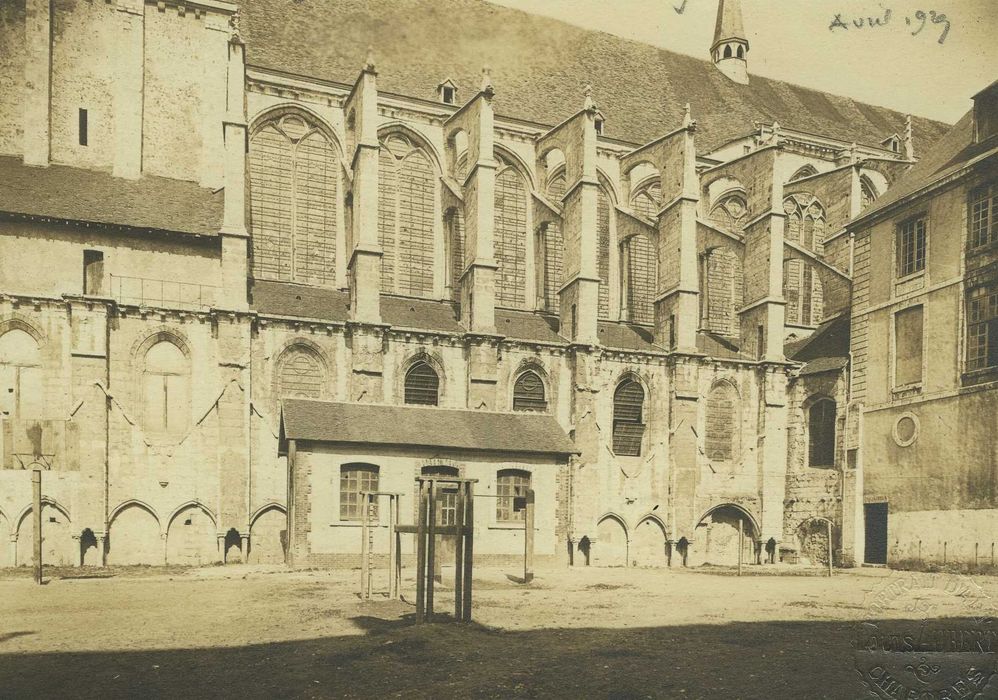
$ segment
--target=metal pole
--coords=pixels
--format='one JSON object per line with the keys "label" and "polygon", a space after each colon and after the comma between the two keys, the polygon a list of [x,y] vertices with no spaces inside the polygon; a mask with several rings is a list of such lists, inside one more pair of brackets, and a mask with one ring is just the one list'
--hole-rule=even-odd
{"label": "metal pole", "polygon": [[32,516],[34,524],[33,540],[34,554],[34,579],[36,584],[42,585],[42,528],[41,505],[41,469],[34,469],[32,473],[33,511]]}
{"label": "metal pole", "polygon": [[828,576],[831,577],[833,573],[833,553],[832,530],[832,523],[830,519],[826,521],[827,531],[827,538],[828,572]]}
{"label": "metal pole", "polygon": [[743,519],[739,517],[738,526],[738,564],[737,575],[742,576],[742,564],[744,544],[744,530]]}

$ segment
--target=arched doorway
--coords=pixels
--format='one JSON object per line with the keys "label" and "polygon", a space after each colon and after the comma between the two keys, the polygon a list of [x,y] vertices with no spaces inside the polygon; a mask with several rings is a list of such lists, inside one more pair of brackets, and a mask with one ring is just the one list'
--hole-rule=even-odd
{"label": "arched doorway", "polygon": [[242,548],[242,542],[240,534],[235,528],[230,528],[226,533],[224,540],[224,563],[231,564],[242,563],[244,558]]}
{"label": "arched doorway", "polygon": [[754,521],[746,511],[738,506],[729,504],[716,507],[705,514],[696,527],[694,543],[689,552],[688,564],[692,566],[703,564],[726,566],[737,566],[739,558],[739,521],[742,526],[742,564],[755,563],[755,543],[758,537],[757,530]]}
{"label": "arched doorway", "polygon": [[594,559],[596,565],[607,567],[618,567],[627,565],[628,539],[626,528],[622,521],[612,516],[606,516],[597,524],[597,541],[594,547]]}
{"label": "arched doorway", "polygon": [[107,564],[112,565],[158,565],[163,563],[163,546],[159,521],[149,509],[139,504],[129,504],[112,516],[107,541]]}
{"label": "arched doorway", "polygon": [[93,532],[90,528],[85,528],[80,535],[80,562],[86,566],[101,566],[102,564],[100,553],[98,547],[98,542]]}
{"label": "arched doorway", "polygon": [[220,560],[218,550],[215,520],[197,504],[191,504],[176,513],[170,522],[167,538],[167,563],[197,566],[213,563]]}
{"label": "arched doorway", "polygon": [[287,517],[283,510],[276,505],[266,509],[257,516],[251,525],[251,532],[248,562],[256,564],[280,564],[285,563],[285,543],[287,524]]}
{"label": "arched doorway", "polygon": [[[71,522],[67,514],[61,509],[50,503],[42,503],[42,560],[44,565],[59,566],[75,566],[77,562],[77,555],[72,535]],[[16,566],[31,565],[34,558],[34,517],[30,510],[21,517],[16,548]]]}
{"label": "arched doorway", "polygon": [[659,567],[666,566],[668,562],[666,548],[667,540],[664,528],[657,519],[649,517],[641,521],[635,529],[631,538],[630,547],[630,558],[634,566],[645,567]]}

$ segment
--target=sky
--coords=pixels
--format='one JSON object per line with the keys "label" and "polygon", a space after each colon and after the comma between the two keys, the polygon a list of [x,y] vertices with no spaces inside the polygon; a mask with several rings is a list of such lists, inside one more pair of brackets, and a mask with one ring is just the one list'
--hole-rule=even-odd
{"label": "sky", "polygon": [[[741,0],[744,22],[750,45],[749,72],[952,123],[972,107],[971,96],[998,78],[998,0]],[[707,58],[719,0],[489,0],[493,3],[559,19],[586,28],[604,31],[685,54]],[[868,17],[879,18],[880,26],[869,26]],[[833,25],[837,17],[848,29]],[[943,36],[946,26],[941,17],[949,21],[949,31]],[[853,23],[862,19],[862,28]]]}

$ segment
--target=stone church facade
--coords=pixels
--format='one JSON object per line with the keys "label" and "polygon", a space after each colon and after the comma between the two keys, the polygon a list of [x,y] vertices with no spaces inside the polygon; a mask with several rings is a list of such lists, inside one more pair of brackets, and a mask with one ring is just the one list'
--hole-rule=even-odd
{"label": "stone church facade", "polygon": [[[848,346],[853,244],[845,225],[886,191],[915,159],[914,145],[938,139],[944,126],[750,75],[748,41],[737,2],[722,2],[708,62],[621,41],[621,83],[588,74],[590,62],[547,91],[515,73],[515,61],[498,54],[490,72],[464,59],[476,50],[457,41],[450,60],[403,55],[434,14],[416,0],[330,7],[279,0],[166,2],[17,0],[0,8],[0,173],[0,566],[30,563],[30,469],[43,468],[45,561],[69,564],[291,562],[295,565],[353,565],[359,556],[360,490],[399,491],[403,523],[411,521],[413,479],[421,473],[477,477],[480,556],[502,560],[522,556],[522,515],[511,508],[514,495],[536,491],[538,558],[577,565],[688,565],[737,561],[738,522],[746,529],[746,561],[822,560],[825,520],[829,518],[837,557],[853,562],[862,487],[854,472],[860,420],[849,409]],[[581,48],[613,39],[468,0],[452,0],[454,20]],[[652,55],[675,68],[661,94],[641,94],[627,64]],[[410,23],[411,38],[379,45],[378,22]],[[386,407],[373,422],[359,408]]]}

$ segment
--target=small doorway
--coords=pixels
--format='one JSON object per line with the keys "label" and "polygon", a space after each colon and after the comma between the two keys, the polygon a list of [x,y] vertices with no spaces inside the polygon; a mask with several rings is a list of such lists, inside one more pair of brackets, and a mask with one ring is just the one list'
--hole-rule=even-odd
{"label": "small doorway", "polygon": [[885,501],[881,503],[869,503],[864,505],[865,529],[865,551],[864,562],[868,564],[876,564],[887,565],[888,510],[888,505]]}
{"label": "small doorway", "polygon": [[[457,524],[457,484],[437,484],[435,504],[435,525],[440,526],[452,526]],[[442,566],[450,567],[454,566],[456,557],[456,536],[437,535],[435,539],[435,546],[436,550],[434,575],[438,581],[442,581]],[[459,469],[455,467],[434,465],[421,468],[421,474],[425,477],[434,476],[446,478],[459,478]]]}

